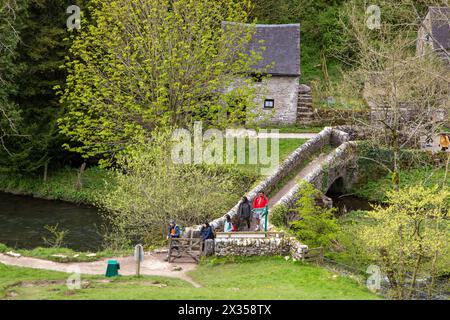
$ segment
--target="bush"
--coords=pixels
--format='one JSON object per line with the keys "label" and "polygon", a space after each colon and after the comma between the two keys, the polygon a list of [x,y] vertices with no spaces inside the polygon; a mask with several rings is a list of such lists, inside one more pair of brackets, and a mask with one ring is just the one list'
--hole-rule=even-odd
{"label": "bush", "polygon": [[286,227],[287,225],[287,215],[289,211],[288,207],[285,205],[281,204],[276,206],[271,209],[270,218],[271,216],[271,222],[274,226],[281,227]]}
{"label": "bush", "polygon": [[320,196],[320,191],[316,190],[313,185],[305,181],[299,181],[300,188],[297,194],[298,199],[292,211],[296,212],[300,219],[291,223],[292,229],[298,239],[309,246],[315,246],[327,248],[331,246],[332,242],[336,239],[339,228],[336,219],[334,218],[335,210],[334,208],[325,208],[317,205],[316,199]]}

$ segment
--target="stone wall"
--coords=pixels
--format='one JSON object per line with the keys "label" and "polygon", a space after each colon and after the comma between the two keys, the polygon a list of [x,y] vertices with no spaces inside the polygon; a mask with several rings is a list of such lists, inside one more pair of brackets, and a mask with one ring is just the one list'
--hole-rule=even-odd
{"label": "stone wall", "polygon": [[215,241],[215,255],[220,256],[261,256],[290,255],[296,259],[301,259],[304,253],[308,248],[307,246],[300,243],[294,238],[229,238],[217,238]]}
{"label": "stone wall", "polygon": [[[273,124],[295,124],[297,117],[298,94],[299,90],[299,77],[277,76],[272,76],[259,84],[258,85],[261,93],[256,100],[257,108],[255,111],[257,114],[256,121],[267,122]],[[264,99],[274,99],[274,109],[264,109]]]}

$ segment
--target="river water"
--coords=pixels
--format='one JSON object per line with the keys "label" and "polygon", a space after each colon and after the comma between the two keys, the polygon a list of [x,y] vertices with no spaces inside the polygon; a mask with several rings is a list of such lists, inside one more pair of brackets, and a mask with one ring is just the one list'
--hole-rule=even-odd
{"label": "river water", "polygon": [[97,208],[60,201],[48,200],[39,199],[27,196],[20,196],[3,193],[0,193],[0,242],[14,248],[31,249],[40,246],[46,246],[43,237],[51,237],[49,232],[44,227],[47,225],[54,226],[58,224],[58,230],[68,230],[63,246],[80,251],[98,250],[102,243],[102,238],[98,230],[102,226],[103,222]]}

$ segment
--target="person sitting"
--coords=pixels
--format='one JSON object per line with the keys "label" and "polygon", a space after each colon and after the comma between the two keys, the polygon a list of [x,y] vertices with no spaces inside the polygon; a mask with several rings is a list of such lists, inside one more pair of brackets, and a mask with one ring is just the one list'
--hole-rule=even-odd
{"label": "person sitting", "polygon": [[239,228],[238,226],[239,231],[243,231],[243,227],[246,225],[247,226],[247,230],[249,231],[251,227],[251,213],[252,209],[249,201],[247,197],[244,196],[238,207],[237,214],[239,218]]}
{"label": "person sitting", "polygon": [[253,203],[252,205],[253,209],[254,217],[256,220],[257,226],[255,230],[255,231],[259,231],[260,229],[260,223],[261,217],[263,217],[267,210],[268,202],[269,202],[267,197],[265,195],[262,191],[258,193],[258,196],[253,199]]}
{"label": "person sitting", "polygon": [[224,224],[224,232],[233,232],[235,231],[234,224],[232,222],[230,215],[227,214],[225,217],[226,217],[226,220]]}

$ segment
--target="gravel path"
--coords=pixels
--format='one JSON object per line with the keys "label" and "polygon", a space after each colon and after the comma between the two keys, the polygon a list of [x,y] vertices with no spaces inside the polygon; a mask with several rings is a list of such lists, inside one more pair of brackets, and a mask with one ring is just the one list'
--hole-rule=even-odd
{"label": "gravel path", "polygon": [[[28,257],[12,257],[4,254],[0,254],[0,262],[6,265],[56,271],[70,273],[78,272],[82,274],[97,275],[104,275],[105,273],[108,260],[117,260],[120,264],[119,274],[126,276],[135,275],[136,265],[133,257],[122,257],[106,259],[93,262],[71,263],[62,263],[46,260]],[[151,252],[145,254],[144,262],[141,265],[141,274],[151,276],[160,276],[178,278],[187,281],[197,288],[202,287],[188,276],[187,272],[196,269],[196,264],[191,260],[181,260],[175,264],[163,261],[166,255],[163,253],[157,253]]]}

